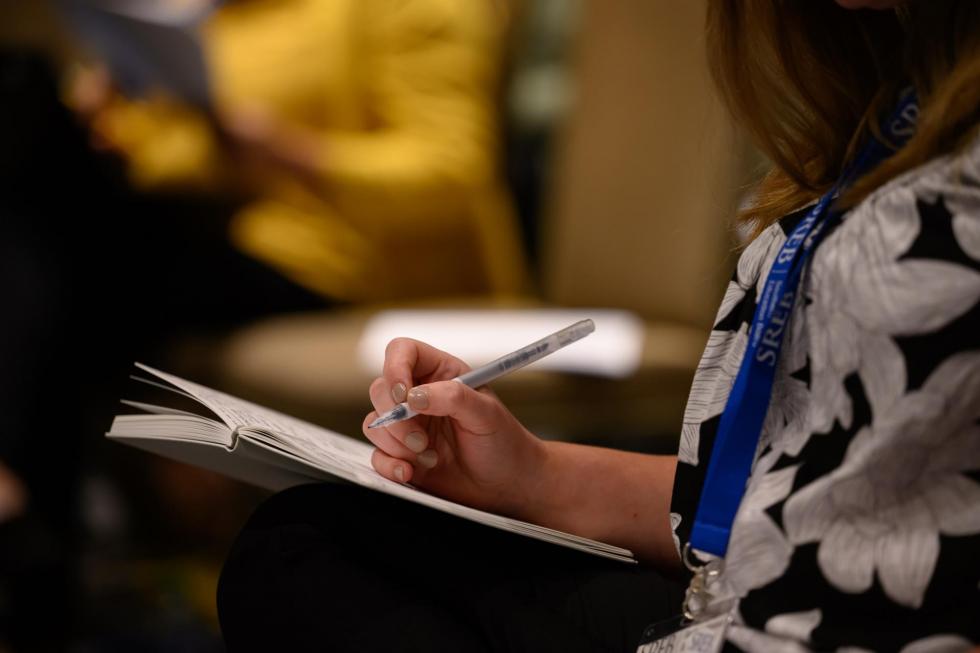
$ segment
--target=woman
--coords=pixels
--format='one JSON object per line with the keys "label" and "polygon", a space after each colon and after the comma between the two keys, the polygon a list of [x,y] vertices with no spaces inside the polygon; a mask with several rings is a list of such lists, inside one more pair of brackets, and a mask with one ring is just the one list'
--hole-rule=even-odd
{"label": "woman", "polygon": [[[492,1],[457,3],[440,0],[239,0],[219,3],[202,25],[202,45],[208,64],[216,116],[162,94],[133,101],[108,92],[104,74],[81,75],[72,99],[102,145],[123,157],[130,182],[143,191],[184,193],[211,199],[237,199],[222,238],[243,253],[301,287],[334,302],[390,301],[422,296],[521,292],[524,284],[523,258],[516,224],[497,166],[497,104],[505,22]],[[419,257],[411,266],[396,264],[395,254],[410,243]]]}
{"label": "woman", "polygon": [[[299,632],[293,645],[357,650],[634,650],[645,625],[685,611],[713,646],[750,651],[851,650],[960,651],[980,641],[980,425],[980,5],[970,2],[712,0],[707,19],[712,66],[727,102],[775,163],[744,216],[758,234],[739,260],[693,384],[677,456],[650,456],[540,440],[525,430],[487,389],[473,390],[448,380],[467,368],[460,360],[414,340],[395,340],[387,350],[383,374],[369,389],[377,415],[405,398],[422,416],[367,435],[377,447],[372,463],[382,475],[467,504],[631,548],[645,565],[629,570],[481,531],[381,499],[319,487],[297,488],[273,499],[253,517],[231,552],[218,593],[222,624],[230,649]],[[685,600],[659,573],[693,570]],[[281,600],[289,607],[262,613]]]}

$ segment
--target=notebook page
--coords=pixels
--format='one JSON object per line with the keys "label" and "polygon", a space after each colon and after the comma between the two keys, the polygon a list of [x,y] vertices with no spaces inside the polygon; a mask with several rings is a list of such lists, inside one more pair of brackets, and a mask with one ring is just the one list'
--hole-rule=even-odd
{"label": "notebook page", "polygon": [[[555,530],[462,505],[424,492],[409,485],[396,483],[381,476],[370,466],[368,458],[363,465],[338,463],[331,457],[321,457],[322,452],[310,452],[302,458],[289,453],[280,454],[312,465],[361,486],[388,494],[481,524],[612,559],[632,563],[636,562],[629,550]],[[272,446],[268,441],[270,434],[242,430],[242,437],[265,448]]]}
{"label": "notebook page", "polygon": [[374,470],[370,465],[372,447],[367,444],[279,412],[137,363],[138,367],[193,395],[217,415],[233,430],[244,429],[266,431],[264,438],[272,445],[290,452],[302,458],[310,458],[314,451],[318,454],[319,461],[327,460],[337,465],[350,466],[351,471]]}

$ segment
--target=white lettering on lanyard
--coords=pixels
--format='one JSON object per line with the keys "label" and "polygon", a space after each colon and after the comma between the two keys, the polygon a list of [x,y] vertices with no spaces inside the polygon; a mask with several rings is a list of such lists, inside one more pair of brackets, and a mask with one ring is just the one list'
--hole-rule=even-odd
{"label": "white lettering on lanyard", "polygon": [[770,326],[766,327],[763,334],[755,355],[755,359],[772,367],[776,365],[783,331],[790,317],[794,301],[794,291],[784,292],[770,319]]}
{"label": "white lettering on lanyard", "polygon": [[894,119],[890,124],[891,135],[907,138],[911,137],[914,133],[919,115],[919,108],[917,104],[913,103],[903,108],[899,116]]}

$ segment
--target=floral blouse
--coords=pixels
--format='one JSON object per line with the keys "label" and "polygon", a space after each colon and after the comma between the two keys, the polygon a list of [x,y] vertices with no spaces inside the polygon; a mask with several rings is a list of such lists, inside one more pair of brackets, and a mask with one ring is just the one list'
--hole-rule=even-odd
{"label": "floral blouse", "polygon": [[[718,583],[716,597],[741,596],[725,650],[777,652],[814,650],[930,652],[967,650],[980,642],[980,141],[961,155],[939,158],[888,183],[852,210],[816,251],[802,282],[748,487],[733,526],[725,570]],[[671,516],[677,547],[688,540],[718,424],[744,352],[755,304],[777,250],[805,212],[801,210],[767,229],[743,252],[727,290],[693,384],[684,419]]]}

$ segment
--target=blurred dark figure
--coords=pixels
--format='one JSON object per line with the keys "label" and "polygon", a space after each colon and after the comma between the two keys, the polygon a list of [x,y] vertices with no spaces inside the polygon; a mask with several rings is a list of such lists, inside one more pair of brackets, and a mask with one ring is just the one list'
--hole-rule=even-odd
{"label": "blurred dark figure", "polygon": [[[115,475],[123,479],[131,502],[144,540],[167,535],[160,503],[168,500],[151,479],[167,472],[148,474],[140,458],[105,449],[101,436],[111,417],[133,358],[161,358],[167,343],[185,333],[226,328],[262,314],[326,307],[326,300],[293,284],[232,248],[223,234],[230,205],[173,197],[135,194],[128,189],[119,160],[90,151],[87,134],[58,99],[55,71],[41,55],[8,50],[0,54],[0,285],[4,318],[0,323],[0,417],[5,425],[0,440],[0,462],[10,473],[0,473],[0,512],[9,504],[9,517],[0,527],[0,642],[5,638],[15,650],[63,650],[79,624],[73,623],[80,535],[80,470],[106,468],[106,455],[123,461]],[[128,624],[124,619],[110,627],[123,631]],[[168,548],[163,538],[148,548]]]}
{"label": "blurred dark figure", "polygon": [[[68,642],[71,588],[68,552],[75,548],[75,502],[80,445],[78,433],[83,408],[75,380],[89,373],[74,366],[88,346],[81,333],[67,334],[75,308],[68,272],[83,253],[72,249],[72,233],[86,216],[72,207],[85,204],[98,213],[98,205],[88,193],[98,172],[86,156],[85,137],[58,102],[52,71],[40,57],[3,49],[0,53],[0,315],[0,421],[0,463],[6,468],[0,504],[0,629],[14,650],[59,650]],[[62,219],[70,211],[76,219]]]}

